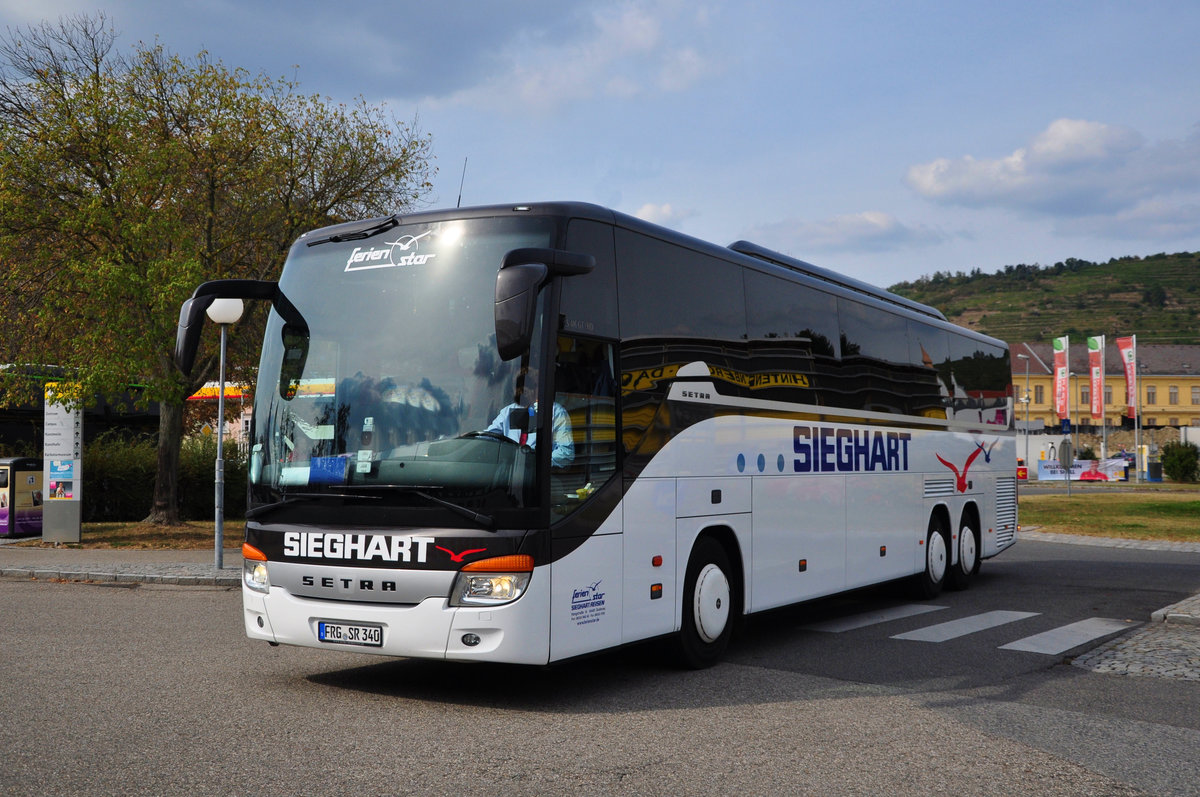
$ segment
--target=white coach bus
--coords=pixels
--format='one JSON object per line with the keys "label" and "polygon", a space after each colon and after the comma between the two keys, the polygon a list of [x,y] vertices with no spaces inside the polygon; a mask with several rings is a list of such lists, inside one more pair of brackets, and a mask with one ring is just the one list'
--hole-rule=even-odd
{"label": "white coach bus", "polygon": [[743,241],[724,249],[591,204],[552,203],[425,212],[339,225],[304,234],[292,247],[278,283],[236,280],[205,282],[182,307],[175,359],[185,373],[192,367],[205,308],[218,296],[271,301],[253,406],[243,588],[245,633],[266,642],[425,658],[544,664],[646,639],[673,635],[683,662],[696,668],[718,661],[742,615],[907,577],[927,596],[967,585],[981,563],[1014,543],[1017,523],[1010,359],[1005,343],[953,325],[934,309]]}

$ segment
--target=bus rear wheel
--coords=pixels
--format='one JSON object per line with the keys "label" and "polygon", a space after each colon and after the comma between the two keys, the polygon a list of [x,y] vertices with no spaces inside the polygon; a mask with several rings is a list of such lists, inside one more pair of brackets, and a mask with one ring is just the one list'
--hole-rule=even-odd
{"label": "bus rear wheel", "polygon": [[941,592],[946,580],[949,559],[946,526],[941,517],[935,514],[930,517],[925,545],[925,568],[916,578],[916,591],[922,599],[931,599],[937,597]]}
{"label": "bus rear wheel", "polygon": [[959,590],[966,589],[969,585],[972,578],[978,571],[980,566],[978,536],[969,523],[964,522],[959,531],[957,550],[957,562],[949,568],[947,584],[952,589]]}
{"label": "bus rear wheel", "polygon": [[713,665],[720,659],[728,645],[735,619],[734,610],[735,601],[729,559],[723,547],[710,537],[701,537],[693,548],[686,573],[683,594],[682,626],[677,641],[678,659],[683,666],[692,669],[702,669]]}

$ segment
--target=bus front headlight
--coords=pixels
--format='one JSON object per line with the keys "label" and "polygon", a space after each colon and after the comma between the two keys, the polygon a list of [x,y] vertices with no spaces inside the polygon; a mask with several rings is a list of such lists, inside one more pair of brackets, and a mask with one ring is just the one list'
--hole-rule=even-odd
{"label": "bus front headlight", "polygon": [[527,589],[533,569],[533,558],[527,555],[514,555],[491,558],[470,563],[457,574],[450,596],[450,606],[492,606],[512,602],[519,598]]}
{"label": "bus front headlight", "polygon": [[242,550],[243,558],[243,582],[249,589],[263,593],[268,593],[270,585],[266,556],[256,548],[244,542]]}

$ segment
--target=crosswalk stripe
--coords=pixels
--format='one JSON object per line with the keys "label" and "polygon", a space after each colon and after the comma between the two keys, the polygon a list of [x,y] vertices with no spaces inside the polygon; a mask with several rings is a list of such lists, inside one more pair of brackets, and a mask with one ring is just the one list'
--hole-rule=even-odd
{"label": "crosswalk stripe", "polygon": [[1104,618],[1091,618],[1060,627],[1001,646],[1001,649],[1056,655],[1095,639],[1133,627],[1130,623],[1120,620]]}
{"label": "crosswalk stripe", "polygon": [[992,611],[929,626],[893,636],[890,638],[930,642],[941,642],[1038,615],[1036,612],[1007,611]]}
{"label": "crosswalk stripe", "polygon": [[894,620],[923,614],[948,608],[947,606],[920,604],[905,604],[899,606],[818,622],[802,626],[802,630],[816,631],[834,633],[840,633]]}

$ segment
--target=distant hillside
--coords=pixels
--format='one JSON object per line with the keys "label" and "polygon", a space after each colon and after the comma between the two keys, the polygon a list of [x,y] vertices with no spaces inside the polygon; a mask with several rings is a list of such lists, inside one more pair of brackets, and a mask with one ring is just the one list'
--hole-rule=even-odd
{"label": "distant hillside", "polygon": [[1009,265],[996,274],[985,274],[977,269],[970,274],[938,272],[931,276],[890,286],[892,292],[938,308],[952,321],[1010,342],[1048,341],[1064,334],[1077,341],[1088,335],[1138,335],[1139,343],[1200,344],[1200,252],[1119,258],[1101,264],[1072,258],[1051,266]]}

